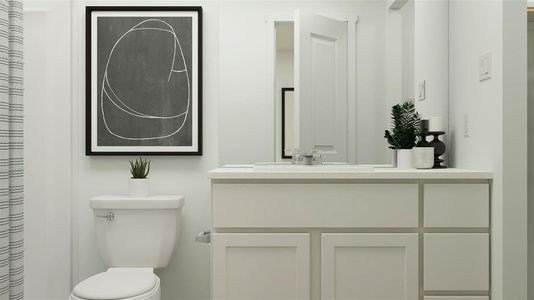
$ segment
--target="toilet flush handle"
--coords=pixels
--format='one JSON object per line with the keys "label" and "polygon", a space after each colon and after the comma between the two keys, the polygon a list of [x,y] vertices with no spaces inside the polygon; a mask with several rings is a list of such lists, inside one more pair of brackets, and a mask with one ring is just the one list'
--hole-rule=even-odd
{"label": "toilet flush handle", "polygon": [[205,243],[211,243],[211,231],[203,231],[201,232],[195,236],[195,240],[198,242]]}
{"label": "toilet flush handle", "polygon": [[115,216],[113,212],[109,212],[104,215],[94,215],[99,218],[103,218],[107,220],[108,222],[112,222],[114,220]]}

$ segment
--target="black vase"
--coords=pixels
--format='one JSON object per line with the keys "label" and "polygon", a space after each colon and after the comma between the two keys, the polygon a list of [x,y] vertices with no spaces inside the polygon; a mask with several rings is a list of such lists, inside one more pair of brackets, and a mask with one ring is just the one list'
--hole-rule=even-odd
{"label": "black vase", "polygon": [[434,164],[433,168],[447,168],[441,164],[445,161],[439,157],[443,155],[444,153],[445,155],[446,147],[445,143],[440,140],[439,137],[440,136],[445,134],[445,132],[430,132],[426,133],[426,136],[432,135],[433,139],[429,142],[428,141],[428,145],[433,147],[434,149]]}

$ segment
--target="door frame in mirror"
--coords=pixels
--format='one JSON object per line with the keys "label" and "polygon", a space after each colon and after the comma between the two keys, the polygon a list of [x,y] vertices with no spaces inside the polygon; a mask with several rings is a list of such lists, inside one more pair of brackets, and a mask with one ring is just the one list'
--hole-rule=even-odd
{"label": "door frame in mirror", "polygon": [[286,115],[285,117],[286,109],[285,111],[286,103],[286,92],[290,91],[294,91],[294,87],[284,87],[282,88],[281,89],[281,155],[282,159],[291,159],[293,155],[286,155],[286,147],[285,143],[286,131],[285,124],[286,126]]}

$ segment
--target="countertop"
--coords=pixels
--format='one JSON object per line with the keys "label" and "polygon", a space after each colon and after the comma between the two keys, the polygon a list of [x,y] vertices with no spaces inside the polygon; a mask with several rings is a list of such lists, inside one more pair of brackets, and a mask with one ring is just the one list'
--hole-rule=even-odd
{"label": "countertop", "polygon": [[450,179],[483,179],[487,180],[493,178],[493,173],[489,171],[450,168],[444,169],[427,169],[423,170],[417,169],[400,169],[388,167],[377,167],[372,171],[368,170],[358,171],[292,171],[285,170],[267,171],[258,171],[254,169],[254,165],[229,165],[217,168],[208,172],[208,177],[215,180],[224,179],[385,179]]}

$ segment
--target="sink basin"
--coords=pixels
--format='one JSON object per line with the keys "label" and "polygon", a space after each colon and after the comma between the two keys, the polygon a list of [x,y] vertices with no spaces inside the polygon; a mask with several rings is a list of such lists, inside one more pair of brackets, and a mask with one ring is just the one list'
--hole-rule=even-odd
{"label": "sink basin", "polygon": [[255,171],[270,171],[289,172],[298,171],[317,172],[338,171],[363,172],[367,172],[374,171],[374,168],[371,166],[364,166],[351,164],[341,163],[326,163],[319,165],[297,165],[289,163],[257,163],[253,166]]}

